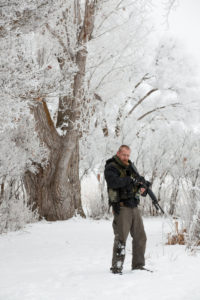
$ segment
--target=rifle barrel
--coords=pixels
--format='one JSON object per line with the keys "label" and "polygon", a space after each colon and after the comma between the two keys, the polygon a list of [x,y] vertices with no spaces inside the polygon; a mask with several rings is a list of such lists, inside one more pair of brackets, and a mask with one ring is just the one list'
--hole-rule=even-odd
{"label": "rifle barrel", "polygon": [[155,205],[156,210],[157,210],[161,209],[159,210],[164,214],[165,214],[163,210],[159,204],[157,199],[154,193],[153,192],[150,188],[148,188],[148,192],[147,192],[152,200],[154,207]]}

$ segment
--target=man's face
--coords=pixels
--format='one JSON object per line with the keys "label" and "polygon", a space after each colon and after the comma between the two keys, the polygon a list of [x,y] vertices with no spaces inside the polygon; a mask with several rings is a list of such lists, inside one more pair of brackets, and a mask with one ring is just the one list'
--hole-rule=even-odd
{"label": "man's face", "polygon": [[130,150],[125,148],[121,148],[123,149],[119,152],[118,150],[117,155],[124,164],[126,165],[130,164],[128,162],[130,155]]}

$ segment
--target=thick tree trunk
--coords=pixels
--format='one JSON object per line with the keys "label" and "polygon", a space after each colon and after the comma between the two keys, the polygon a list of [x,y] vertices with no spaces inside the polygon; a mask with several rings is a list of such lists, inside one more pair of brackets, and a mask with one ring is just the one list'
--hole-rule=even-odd
{"label": "thick tree trunk", "polygon": [[67,219],[73,216],[76,212],[83,216],[84,214],[81,204],[80,191],[79,168],[79,141],[77,137],[78,133],[75,131],[70,132],[67,136],[62,138],[58,135],[50,118],[45,101],[37,104],[39,105],[33,107],[33,112],[37,123],[40,139],[48,146],[49,152],[49,157],[47,167],[38,166],[39,173],[35,174],[28,171],[24,177],[24,182],[26,190],[29,196],[29,202],[33,205],[33,209],[37,208],[40,216],[50,221]]}

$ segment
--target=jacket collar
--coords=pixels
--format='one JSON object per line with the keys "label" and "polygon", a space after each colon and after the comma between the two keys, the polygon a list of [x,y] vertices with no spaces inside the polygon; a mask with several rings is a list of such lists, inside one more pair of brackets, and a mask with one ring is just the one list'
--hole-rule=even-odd
{"label": "jacket collar", "polygon": [[125,165],[116,154],[115,156],[113,156],[114,161],[119,165],[125,169],[129,168],[129,166],[131,163],[130,159],[129,161],[129,165]]}

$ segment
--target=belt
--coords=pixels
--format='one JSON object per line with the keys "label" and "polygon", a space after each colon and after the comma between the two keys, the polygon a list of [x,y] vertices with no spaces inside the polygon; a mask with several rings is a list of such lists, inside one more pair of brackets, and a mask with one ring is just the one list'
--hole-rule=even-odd
{"label": "belt", "polygon": [[135,202],[135,204],[133,201],[132,205],[128,204],[129,203],[119,202],[120,207],[127,207],[132,208],[137,207],[138,203]]}

